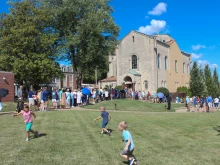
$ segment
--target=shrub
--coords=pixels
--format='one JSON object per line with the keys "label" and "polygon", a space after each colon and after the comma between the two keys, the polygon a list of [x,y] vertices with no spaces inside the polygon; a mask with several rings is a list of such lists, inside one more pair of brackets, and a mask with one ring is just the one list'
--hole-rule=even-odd
{"label": "shrub", "polygon": [[124,89],[121,87],[123,86],[116,86],[115,89],[120,90]]}
{"label": "shrub", "polygon": [[170,95],[169,94],[169,90],[167,88],[161,87],[157,89],[157,93],[161,92],[162,93],[166,96]]}
{"label": "shrub", "polygon": [[190,89],[184,86],[180,87],[178,87],[177,90],[178,93],[186,93],[186,95],[191,97],[191,94]]}

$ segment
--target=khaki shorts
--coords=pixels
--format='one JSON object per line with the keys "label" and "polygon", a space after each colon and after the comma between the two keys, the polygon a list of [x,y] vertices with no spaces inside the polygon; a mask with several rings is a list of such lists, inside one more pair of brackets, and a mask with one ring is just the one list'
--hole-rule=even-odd
{"label": "khaki shorts", "polygon": [[29,98],[29,104],[31,105],[35,105],[34,98]]}
{"label": "khaki shorts", "polygon": [[126,155],[131,156],[133,153],[134,149],[130,151],[126,151],[125,149],[121,151],[121,155]]}

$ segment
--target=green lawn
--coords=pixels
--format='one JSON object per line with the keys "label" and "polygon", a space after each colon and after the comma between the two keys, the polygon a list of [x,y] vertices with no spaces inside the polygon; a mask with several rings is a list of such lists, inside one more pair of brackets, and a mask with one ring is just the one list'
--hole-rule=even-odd
{"label": "green lawn", "polygon": [[26,164],[37,165],[90,165],[125,165],[119,155],[120,150],[125,146],[121,141],[121,133],[117,128],[118,123],[123,120],[127,121],[129,125],[129,129],[132,134],[136,146],[135,153],[140,165],[190,165],[194,164],[209,165],[217,165],[220,161],[219,152],[220,154],[220,113],[218,112],[213,114],[209,113],[163,113],[125,112],[112,112],[112,122],[107,126],[113,130],[111,137],[99,134],[101,121],[93,122],[93,119],[97,117],[100,113],[91,111],[55,111],[51,112],[37,112],[37,121],[33,124],[33,129],[37,129],[40,133],[44,135],[37,139],[33,139],[29,142],[25,142],[25,136],[24,125],[22,117],[18,117],[14,118],[9,115],[0,115],[0,146],[1,150],[0,159],[2,165],[22,165]]}
{"label": "green lawn", "polygon": [[[137,111],[154,112],[164,112],[165,110],[165,105],[167,108],[167,104],[166,103],[162,104],[156,103],[150,103],[141,101],[126,99],[122,100],[120,100],[104,101],[94,105],[90,105],[85,108],[92,109],[99,109],[100,106],[104,106],[109,110],[114,110],[115,108],[115,103],[117,106],[117,108],[120,112],[120,110],[127,111]],[[184,107],[184,104],[172,104],[171,108],[172,110],[170,111],[174,111],[174,108]]]}

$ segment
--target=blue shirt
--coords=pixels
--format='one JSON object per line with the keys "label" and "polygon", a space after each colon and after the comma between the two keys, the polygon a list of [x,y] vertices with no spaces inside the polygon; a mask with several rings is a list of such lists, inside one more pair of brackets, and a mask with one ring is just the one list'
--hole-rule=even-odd
{"label": "blue shirt", "polygon": [[56,92],[52,92],[52,99],[57,99],[57,93]]}
{"label": "blue shirt", "polygon": [[195,105],[197,105],[197,98],[194,98],[193,103]]}
{"label": "blue shirt", "polygon": [[48,101],[49,94],[47,90],[44,90],[43,93],[43,101]]}
{"label": "blue shirt", "polygon": [[103,118],[103,122],[108,123],[109,119],[108,115],[109,117],[109,113],[107,111],[103,111],[100,116]]}
{"label": "blue shirt", "polygon": [[186,99],[186,103],[189,104],[190,103],[190,99],[187,97]]}
{"label": "blue shirt", "polygon": [[213,102],[212,97],[208,97],[207,100],[208,103],[212,103]]}
{"label": "blue shirt", "polygon": [[134,149],[134,145],[132,137],[129,131],[128,130],[124,130],[122,134],[123,139],[125,143],[126,146],[127,143],[129,139],[130,141],[130,145],[128,147],[129,152],[130,151]]}
{"label": "blue shirt", "polygon": [[28,98],[33,98],[34,92],[33,91],[29,91],[28,94]]}

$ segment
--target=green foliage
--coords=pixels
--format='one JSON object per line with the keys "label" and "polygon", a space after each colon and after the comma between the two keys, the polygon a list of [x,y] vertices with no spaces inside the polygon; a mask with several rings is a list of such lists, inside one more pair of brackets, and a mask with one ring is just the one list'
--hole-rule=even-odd
{"label": "green foliage", "polygon": [[213,86],[214,90],[213,88],[213,94],[211,94],[215,97],[219,97],[220,90],[219,87],[219,80],[218,75],[216,67],[214,70],[213,77]]}
{"label": "green foliage", "polygon": [[204,69],[205,82],[207,87],[208,95],[216,97],[218,96],[214,96],[215,94],[215,92],[214,83],[211,71],[209,67],[209,65],[206,65]]}
{"label": "green foliage", "polygon": [[178,93],[186,93],[187,96],[191,96],[191,94],[190,89],[184,86],[180,87],[178,87],[177,90]]}
{"label": "green foliage", "polygon": [[167,88],[161,87],[157,89],[157,93],[161,92],[162,93],[166,96],[170,95],[169,94],[169,90]]}
{"label": "green foliage", "polygon": [[96,67],[101,74],[107,71],[108,66],[108,62],[107,57],[115,48],[117,44],[117,38],[119,29],[111,15],[113,10],[109,5],[109,0],[67,0],[63,1],[59,0],[56,0],[51,3],[51,0],[39,0],[44,6],[49,7],[51,12],[50,14],[54,16],[54,21],[53,28],[59,31],[60,37],[60,45],[61,49],[57,52],[65,54],[62,58],[71,60],[76,75],[77,81],[77,86],[80,87],[83,75],[89,81],[93,79],[93,72]]}
{"label": "green foliage", "polygon": [[116,86],[115,89],[120,90],[124,89],[123,88],[121,85],[120,86]]}
{"label": "green foliage", "polygon": [[200,70],[198,66],[196,60],[193,64],[193,66],[190,73],[190,87],[191,95],[194,96],[205,96],[205,91],[206,87],[204,81],[203,82],[203,77],[200,72]]}
{"label": "green foliage", "polygon": [[57,58],[55,55],[55,46],[58,36],[55,32],[51,27],[53,21],[53,17],[48,14],[50,10],[41,8],[33,1],[19,1],[10,3],[11,7],[10,10],[10,14],[5,14],[0,21],[0,65],[3,70],[12,71],[15,75],[15,79],[17,83],[21,83],[25,82],[27,84],[36,85],[36,86],[43,82],[51,82],[53,78],[62,76],[62,73],[60,69],[58,64],[55,62]]}

